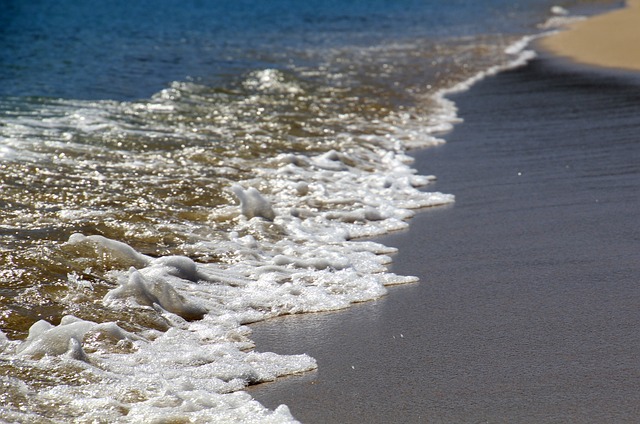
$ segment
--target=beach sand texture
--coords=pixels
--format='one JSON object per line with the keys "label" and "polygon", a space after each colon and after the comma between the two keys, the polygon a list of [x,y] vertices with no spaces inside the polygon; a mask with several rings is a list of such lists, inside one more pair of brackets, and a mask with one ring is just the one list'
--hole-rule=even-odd
{"label": "beach sand texture", "polygon": [[627,0],[627,7],[572,24],[569,31],[564,31],[553,35],[542,40],[540,46],[558,55],[583,64],[616,68],[634,71],[640,71],[640,0]]}

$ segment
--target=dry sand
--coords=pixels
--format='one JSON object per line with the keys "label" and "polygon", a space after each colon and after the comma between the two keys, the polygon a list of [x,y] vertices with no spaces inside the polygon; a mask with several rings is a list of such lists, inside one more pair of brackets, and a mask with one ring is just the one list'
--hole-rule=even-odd
{"label": "dry sand", "polygon": [[640,71],[640,0],[628,0],[626,8],[620,9],[579,22],[570,25],[569,30],[548,37],[541,41],[540,46],[556,54],[583,64],[592,65],[636,71]]}

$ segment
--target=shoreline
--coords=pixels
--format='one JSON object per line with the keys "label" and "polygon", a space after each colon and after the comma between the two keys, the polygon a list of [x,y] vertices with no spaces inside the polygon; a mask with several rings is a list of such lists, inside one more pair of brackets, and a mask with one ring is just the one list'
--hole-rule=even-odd
{"label": "shoreline", "polygon": [[577,63],[592,66],[618,69],[628,71],[640,71],[640,50],[636,48],[640,43],[640,0],[627,0],[624,7],[574,23],[568,25],[566,29],[543,38],[536,43],[538,47],[560,57],[568,59]]}
{"label": "shoreline", "polygon": [[633,422],[640,389],[634,379],[640,372],[634,358],[640,342],[632,330],[640,325],[640,312],[631,303],[640,296],[634,277],[640,274],[629,232],[639,205],[633,190],[639,179],[631,161],[639,153],[632,129],[639,107],[629,89],[639,87],[638,80],[628,81],[611,72],[571,65],[556,57],[544,55],[524,67],[498,74],[477,83],[469,91],[451,95],[464,122],[455,126],[444,145],[415,152],[417,170],[439,175],[434,190],[456,193],[457,202],[450,207],[425,210],[412,218],[409,230],[381,238],[384,244],[399,247],[391,271],[421,277],[421,283],[394,289],[390,296],[333,313],[301,316],[252,325],[257,348],[285,354],[306,352],[318,360],[318,371],[248,389],[254,398],[271,410],[283,402],[301,422],[468,422],[472,421],[551,422]]}
{"label": "shoreline", "polygon": [[[252,325],[257,348],[285,354],[304,352],[319,360],[318,370],[246,389],[252,396],[271,410],[284,403],[296,418],[306,423],[407,422],[458,422],[506,420],[513,422],[604,421],[634,422],[639,388],[625,372],[611,371],[621,364],[634,375],[640,372],[630,359],[640,345],[623,329],[640,325],[638,312],[625,316],[611,311],[628,311],[627,298],[640,297],[631,280],[640,272],[628,240],[621,237],[600,249],[586,248],[589,259],[571,262],[591,240],[584,238],[581,245],[548,236],[550,243],[569,247],[563,256],[536,260],[552,263],[550,273],[571,275],[560,280],[579,292],[581,283],[591,275],[571,268],[589,263],[591,273],[601,277],[602,269],[615,262],[623,269],[623,295],[613,292],[616,278],[609,278],[590,293],[574,295],[553,281],[546,288],[535,287],[539,264],[527,263],[530,258],[504,255],[505,245],[515,245],[537,257],[546,256],[502,231],[523,231],[512,210],[499,210],[495,219],[471,217],[477,213],[496,212],[495,204],[474,209],[487,201],[470,195],[472,207],[464,203],[424,210],[411,220],[410,228],[375,240],[399,248],[390,272],[420,277],[418,285],[390,287],[388,296],[332,313],[298,316]],[[487,73],[467,90],[446,90],[442,95],[449,101],[477,104],[485,111],[486,96],[502,99],[520,90],[520,84],[512,85],[513,75],[538,73],[554,85],[562,84],[558,75],[582,81],[566,91],[574,95],[588,84],[599,91],[603,84],[616,91],[622,84],[640,88],[640,54],[628,54],[633,42],[621,43],[640,34],[640,0],[629,0],[626,7],[571,24],[566,30],[531,42],[539,57],[523,67]],[[570,221],[573,215],[591,215],[592,226],[632,229],[637,200],[621,212],[612,207],[606,214],[615,224],[599,224],[599,212],[591,214],[586,197],[557,198],[550,208],[538,194],[526,189],[527,196],[513,192],[498,199],[498,204],[509,203],[508,207],[542,220],[524,225],[526,233],[546,225],[546,221],[560,217],[556,231],[563,235],[568,227],[577,232],[597,232]],[[468,113],[458,113],[465,121],[443,137],[447,144],[413,152],[418,173],[435,173],[444,183],[428,189],[465,195],[465,186],[475,192],[483,184],[493,187],[484,193],[500,192],[505,181],[487,180],[487,172],[502,167],[506,156],[488,166],[480,161],[481,174],[470,182],[463,174],[469,167],[447,165],[438,165],[440,155],[463,161],[466,152],[446,153],[451,142],[472,140],[480,131],[467,129]],[[465,231],[481,222],[481,255],[485,255],[484,239],[501,246],[490,258],[501,264],[488,266],[490,277],[471,268],[478,262],[461,257],[459,246],[467,243]],[[552,332],[531,326],[530,320],[546,324],[549,319],[556,322]],[[442,261],[435,271],[428,266],[432,261],[419,253],[424,251]],[[439,298],[465,302],[458,314],[445,309],[457,307]],[[442,240],[456,237],[459,242],[430,245],[433,234]],[[535,358],[529,356],[531,337],[522,338],[522,332],[533,333]],[[451,270],[451,260],[467,263],[467,270]],[[568,187],[562,179],[559,184],[552,184],[557,196]],[[624,250],[621,259],[606,254],[617,250],[612,244]],[[600,337],[616,348],[607,350],[592,334]],[[535,209],[563,209],[564,218],[555,211],[530,212]],[[511,101],[513,109],[523,109],[525,101]],[[538,108],[546,108],[548,99],[542,93]],[[479,125],[488,132],[495,117]],[[506,324],[498,319],[503,313],[515,322]],[[506,81],[512,88],[496,96]],[[610,274],[620,276],[619,268],[609,266]],[[432,311],[424,311],[420,299],[432,306]],[[586,333],[577,321],[593,325]],[[525,180],[525,172],[517,171],[515,180]],[[515,269],[525,263],[524,278]],[[601,120],[596,132],[609,125],[599,116]],[[536,235],[534,239],[545,245],[544,236]],[[597,313],[600,307],[607,309],[607,316]],[[539,86],[533,93],[543,92],[546,87]],[[563,109],[573,109],[566,99]],[[482,100],[472,99],[480,90]],[[603,93],[599,102],[610,101]],[[579,207],[564,204],[575,200]],[[555,154],[541,159],[553,161]],[[478,279],[486,287],[475,287]],[[435,252],[444,245],[446,253]],[[579,360],[565,360],[570,354]],[[424,337],[423,328],[433,337]],[[531,76],[519,81],[532,82]],[[435,322],[423,316],[437,317]]]}

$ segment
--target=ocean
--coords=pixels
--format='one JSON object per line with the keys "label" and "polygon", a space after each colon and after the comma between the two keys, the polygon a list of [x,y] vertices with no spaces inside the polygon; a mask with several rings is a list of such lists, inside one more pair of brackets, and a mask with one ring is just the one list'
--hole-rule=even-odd
{"label": "ocean", "polygon": [[77,2],[7,1],[0,19],[0,390],[0,422],[295,422],[286,405],[269,411],[242,389],[318,367],[309,355],[280,355],[255,348],[248,324],[278,316],[340,309],[385,295],[387,286],[417,282],[416,277],[396,275],[387,270],[395,250],[371,239],[408,227],[412,216],[422,208],[451,204],[455,194],[428,191],[436,176],[416,174],[408,151],[443,143],[439,136],[460,120],[447,94],[465,89],[482,77],[523,64],[536,54],[527,45],[535,37],[603,6],[597,2],[525,0],[489,2],[417,0],[331,1],[303,4],[289,0],[220,2],[201,1]]}

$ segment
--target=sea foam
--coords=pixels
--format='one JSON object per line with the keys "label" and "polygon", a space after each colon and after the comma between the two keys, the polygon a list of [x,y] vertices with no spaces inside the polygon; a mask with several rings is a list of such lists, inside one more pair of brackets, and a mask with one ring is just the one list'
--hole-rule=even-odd
{"label": "sea foam", "polygon": [[[102,307],[125,313],[138,309],[164,325],[165,330],[126,331],[116,322],[97,323],[67,315],[56,325],[42,320],[34,324],[24,342],[6,342],[5,352],[23,361],[37,361],[69,369],[80,366],[86,381],[80,387],[61,385],[40,391],[37,397],[43,401],[53,396],[68,403],[66,414],[90,421],[97,407],[103,409],[102,419],[124,420],[118,411],[126,410],[126,421],[145,422],[163,417],[211,421],[250,419],[254,422],[288,422],[295,421],[285,406],[270,412],[239,391],[248,385],[272,380],[277,377],[316,369],[316,362],[307,355],[282,355],[257,352],[245,324],[281,315],[334,310],[385,295],[387,285],[415,282],[417,278],[394,275],[386,270],[394,249],[362,239],[406,228],[413,209],[450,203],[454,196],[419,190],[433,178],[418,176],[410,166],[412,161],[402,150],[377,148],[363,156],[345,152],[330,151],[316,156],[283,154],[271,158],[266,167],[256,170],[256,178],[228,187],[238,202],[211,210],[210,222],[228,221],[230,227],[224,239],[198,240],[185,244],[184,251],[200,255],[205,251],[229,258],[226,262],[197,262],[187,256],[176,255],[156,257],[144,254],[124,242],[99,235],[71,234],[66,244],[68,250],[96,266],[109,266],[104,275],[113,285],[102,298]],[[74,273],[72,290],[94,289],[91,284],[81,284],[82,276]]]}
{"label": "sea foam", "polygon": [[[459,84],[435,93],[431,117],[417,122],[411,114],[396,112],[388,122],[376,122],[376,131],[340,131],[333,136],[338,147],[315,153],[281,152],[250,162],[231,157],[222,164],[204,156],[201,145],[220,129],[212,125],[193,129],[162,121],[180,108],[179,96],[202,96],[202,88],[193,83],[176,83],[147,102],[119,105],[107,102],[103,113],[84,107],[43,120],[40,124],[24,121],[12,124],[12,130],[51,133],[73,126],[87,133],[112,131],[113,139],[122,140],[143,131],[148,143],[174,133],[195,144],[184,148],[184,156],[149,151],[130,160],[122,151],[108,166],[127,176],[111,184],[124,191],[135,179],[128,174],[141,171],[161,187],[163,179],[190,172],[190,183],[199,179],[201,170],[213,168],[229,184],[218,189],[229,202],[209,207],[193,206],[200,214],[198,224],[171,223],[181,237],[181,255],[155,256],[125,242],[128,228],[121,231],[122,241],[95,234],[73,233],[63,246],[89,274],[98,273],[108,287],[94,301],[114,320],[100,323],[66,314],[59,322],[37,321],[25,341],[10,341],[1,334],[0,341],[3,356],[24,367],[61,375],[59,383],[36,388],[7,378],[0,382],[19,398],[31,399],[33,411],[42,405],[59,404],[63,415],[81,421],[145,422],[179,420],[199,422],[295,422],[287,407],[267,410],[242,391],[247,385],[270,381],[282,376],[315,370],[317,363],[306,354],[284,355],[260,351],[251,340],[250,323],[289,314],[336,310],[386,295],[388,285],[416,282],[418,278],[390,273],[388,267],[395,249],[366,239],[405,229],[417,209],[453,203],[453,195],[423,191],[436,177],[417,175],[407,150],[441,144],[440,135],[458,121],[455,105],[444,96],[504,69],[522,64],[534,54],[526,48],[528,37],[506,50],[514,59],[508,64],[490,68]],[[280,71],[268,69],[250,74],[242,86],[258,95],[302,96],[305,87],[288,80]],[[97,289],[79,273],[70,273],[65,307],[70,310],[79,294]],[[130,116],[145,112],[157,119],[142,131],[110,117],[122,109]],[[97,208],[77,209],[61,208],[55,215],[65,223],[106,213]],[[105,184],[100,164],[83,161],[88,181]],[[156,324],[145,328],[126,319],[137,312]],[[30,415],[15,409],[2,418],[27,421]],[[170,207],[181,193],[170,193],[159,207]],[[71,164],[73,159],[60,155],[51,160],[55,164]],[[64,104],[55,108],[73,109],[73,105]],[[95,147],[77,145],[82,152]],[[69,148],[71,141],[58,147]]]}

